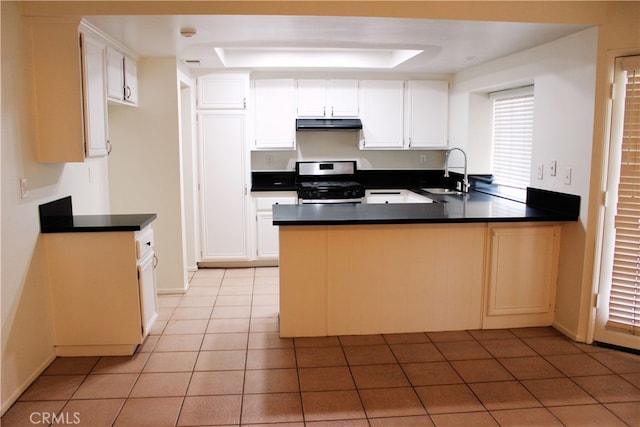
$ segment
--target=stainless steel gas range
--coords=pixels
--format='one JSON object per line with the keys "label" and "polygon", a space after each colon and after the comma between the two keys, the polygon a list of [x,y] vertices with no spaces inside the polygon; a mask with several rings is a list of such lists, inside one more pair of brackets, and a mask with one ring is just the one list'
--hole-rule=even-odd
{"label": "stainless steel gas range", "polygon": [[299,204],[362,203],[365,193],[364,186],[356,181],[357,161],[306,161],[296,163],[296,179],[298,200]]}

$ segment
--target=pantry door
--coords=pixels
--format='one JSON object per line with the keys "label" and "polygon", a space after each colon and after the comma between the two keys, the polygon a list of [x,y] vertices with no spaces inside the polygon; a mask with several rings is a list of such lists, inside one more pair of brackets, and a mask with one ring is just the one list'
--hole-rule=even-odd
{"label": "pantry door", "polygon": [[640,55],[616,58],[608,170],[599,284],[594,340],[597,341],[640,350]]}

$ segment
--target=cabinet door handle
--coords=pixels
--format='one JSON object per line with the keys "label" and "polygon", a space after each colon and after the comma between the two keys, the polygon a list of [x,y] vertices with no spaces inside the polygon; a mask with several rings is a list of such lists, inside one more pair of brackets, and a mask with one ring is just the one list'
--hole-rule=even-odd
{"label": "cabinet door handle", "polygon": [[107,151],[107,155],[111,155],[110,154],[112,150],[112,145],[108,139],[106,143]]}
{"label": "cabinet door handle", "polygon": [[243,98],[243,109],[246,109],[247,107],[247,102],[246,98],[247,97]]}
{"label": "cabinet door handle", "polygon": [[158,262],[159,262],[157,257],[154,253],[153,260],[153,267],[156,268],[158,264]]}
{"label": "cabinet door handle", "polygon": [[129,100],[131,96],[132,92],[130,87],[129,86],[125,86],[124,96],[125,100]]}

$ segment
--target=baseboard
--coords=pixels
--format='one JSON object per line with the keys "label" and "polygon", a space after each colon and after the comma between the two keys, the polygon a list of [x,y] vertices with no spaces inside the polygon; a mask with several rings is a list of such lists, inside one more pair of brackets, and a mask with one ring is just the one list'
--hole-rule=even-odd
{"label": "baseboard", "polygon": [[579,342],[586,342],[585,338],[578,335],[573,331],[556,322],[552,322],[552,327],[561,333],[574,341]]}
{"label": "baseboard", "polygon": [[276,259],[274,260],[263,260],[241,261],[198,261],[198,268],[239,268],[262,267],[278,267],[278,260]]}
{"label": "baseboard", "polygon": [[52,353],[27,379],[15,392],[11,394],[7,400],[2,402],[2,405],[0,409],[0,415],[4,415],[9,408],[15,403],[22,394],[47,368],[56,358],[53,348],[52,349]]}

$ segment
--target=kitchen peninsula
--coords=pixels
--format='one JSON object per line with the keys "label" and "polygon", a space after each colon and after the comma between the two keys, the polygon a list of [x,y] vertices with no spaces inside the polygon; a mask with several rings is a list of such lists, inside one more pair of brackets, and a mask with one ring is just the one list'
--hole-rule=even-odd
{"label": "kitchen peninsula", "polygon": [[158,315],[157,306],[155,269],[157,262],[154,250],[154,235],[151,223],[156,220],[157,214],[85,215],[73,215],[71,195],[39,206],[42,239],[47,256],[50,294],[53,316],[55,353],[59,356],[97,356],[132,355],[148,334]]}
{"label": "kitchen peninsula", "polygon": [[580,197],[528,188],[526,204],[478,191],[455,195],[428,194],[420,190],[414,191],[427,195],[437,203],[314,205],[277,205],[273,207],[273,224],[280,226],[280,333],[283,337],[344,335],[497,328],[550,325],[553,317],[560,232],[562,221],[577,221]]}

